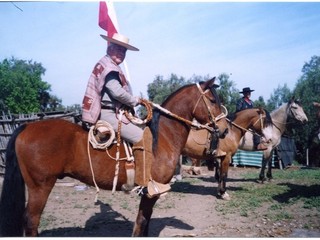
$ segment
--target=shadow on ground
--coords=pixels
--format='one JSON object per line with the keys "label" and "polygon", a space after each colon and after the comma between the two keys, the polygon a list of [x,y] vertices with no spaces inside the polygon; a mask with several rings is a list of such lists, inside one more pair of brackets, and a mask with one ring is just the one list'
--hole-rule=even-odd
{"label": "shadow on ground", "polygon": [[[122,214],[112,209],[109,204],[106,204],[100,201],[95,204],[100,205],[100,212],[93,216],[88,220],[83,228],[79,227],[74,227],[58,228],[44,231],[40,233],[39,237],[92,237],[96,236],[103,237],[131,237],[132,232],[134,225],[134,223],[125,218]],[[163,218],[152,218],[150,224],[150,228],[149,237],[158,237],[160,233],[165,227],[170,226],[176,229],[192,230],[194,228],[180,220],[173,217],[165,217]]]}

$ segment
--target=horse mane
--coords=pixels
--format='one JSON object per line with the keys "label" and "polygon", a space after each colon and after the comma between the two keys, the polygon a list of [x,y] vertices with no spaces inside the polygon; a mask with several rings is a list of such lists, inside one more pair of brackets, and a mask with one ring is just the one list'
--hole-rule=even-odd
{"label": "horse mane", "polygon": [[163,106],[164,105],[169,101],[170,101],[172,97],[173,97],[179,92],[186,88],[191,86],[195,84],[188,84],[186,85],[185,85],[176,90],[165,99],[161,105]]}
{"label": "horse mane", "polygon": [[269,113],[270,112],[265,109],[262,109],[265,111],[266,115],[266,126],[272,126],[273,124],[271,116],[271,114]]}
{"label": "horse mane", "polygon": [[[157,108],[153,110],[153,115],[151,121],[146,125],[150,128],[153,138],[153,152],[155,152],[156,148],[158,145],[159,124],[160,117],[162,114],[162,112]],[[184,89],[193,85],[194,84],[189,84],[184,86],[183,86],[175,91],[167,97],[161,105],[161,106],[165,105],[168,101],[170,101],[172,97],[176,95],[176,94]],[[169,119],[172,116],[168,116]]]}
{"label": "horse mane", "polygon": [[161,113],[159,109],[157,108],[153,110],[153,115],[151,121],[147,123],[148,128],[149,127],[153,137],[153,146],[152,144],[153,153],[156,149],[157,144],[158,146],[158,139],[159,125],[159,121]]}

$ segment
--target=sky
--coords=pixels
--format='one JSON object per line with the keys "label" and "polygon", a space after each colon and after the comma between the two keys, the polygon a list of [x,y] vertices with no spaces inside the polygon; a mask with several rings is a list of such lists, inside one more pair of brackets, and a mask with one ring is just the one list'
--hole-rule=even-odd
{"label": "sky", "polygon": [[[193,75],[206,76],[218,76],[223,73],[228,74],[238,90],[247,87],[255,90],[251,96],[254,101],[261,95],[267,101],[277,87],[287,85],[292,91],[302,74],[301,69],[315,55],[320,56],[320,2],[162,2],[130,2],[115,1],[114,6],[119,26],[119,33],[128,36],[132,45],[140,49],[139,52],[127,51],[126,61],[134,95],[142,95],[147,99],[147,86],[159,75],[167,79],[173,73],[189,80]],[[51,84],[51,93],[61,99],[64,106],[69,106],[81,103],[90,74],[97,61],[105,55],[107,42],[99,36],[107,33],[98,26],[99,2],[72,2],[0,2],[0,61],[11,57],[41,63],[46,70],[42,80]]]}

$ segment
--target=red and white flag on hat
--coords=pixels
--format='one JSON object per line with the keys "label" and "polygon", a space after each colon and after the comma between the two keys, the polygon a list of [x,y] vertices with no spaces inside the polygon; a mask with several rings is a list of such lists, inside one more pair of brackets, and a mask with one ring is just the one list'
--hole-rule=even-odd
{"label": "red and white flag on hat", "polygon": [[[116,14],[113,6],[113,2],[112,1],[108,1],[108,7],[106,2],[104,1],[100,1],[99,6],[99,19],[98,23],[101,28],[107,31],[107,33],[108,37],[112,37],[114,33],[118,33],[119,29]],[[123,64],[124,64],[126,76],[128,81],[130,82],[130,77],[128,67],[126,61],[124,60]]]}

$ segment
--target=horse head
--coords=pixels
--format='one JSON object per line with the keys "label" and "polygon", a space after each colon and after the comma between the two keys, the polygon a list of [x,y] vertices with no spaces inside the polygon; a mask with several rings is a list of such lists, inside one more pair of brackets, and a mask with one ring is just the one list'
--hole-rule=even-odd
{"label": "horse head", "polygon": [[288,109],[287,107],[288,115],[289,117],[300,122],[304,124],[304,123],[308,122],[308,118],[307,117],[299,100],[295,100],[295,99],[296,98],[292,97],[288,104]]}
{"label": "horse head", "polygon": [[215,83],[215,77],[205,82],[201,82],[197,84],[198,90],[197,96],[194,96],[196,103],[192,112],[192,117],[202,124],[207,124],[215,129],[219,137],[220,138],[224,138],[228,131],[228,127],[225,118],[227,114],[226,108],[222,107],[219,97],[215,89],[220,86]]}

